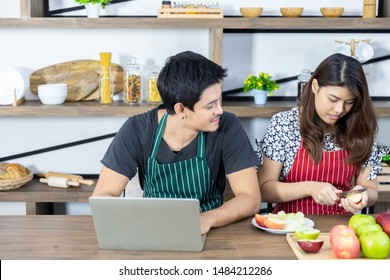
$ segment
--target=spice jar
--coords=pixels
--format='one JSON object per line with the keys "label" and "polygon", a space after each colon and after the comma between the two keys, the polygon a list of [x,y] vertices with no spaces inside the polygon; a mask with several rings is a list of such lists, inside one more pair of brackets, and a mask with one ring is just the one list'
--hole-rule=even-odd
{"label": "spice jar", "polygon": [[141,84],[140,67],[135,57],[129,57],[128,63],[125,70],[124,83],[123,98],[124,102],[130,104],[139,103],[141,100]]}
{"label": "spice jar", "polygon": [[303,69],[301,75],[298,76],[298,81],[299,79],[298,85],[297,100],[301,99],[300,98],[300,96],[305,86],[310,79],[311,75],[311,71],[308,69]]}
{"label": "spice jar", "polygon": [[157,81],[159,73],[160,68],[157,66],[152,66],[150,69],[149,75],[148,78],[148,89],[147,102],[153,104],[157,103],[161,103],[161,97],[157,87]]}
{"label": "spice jar", "polygon": [[[168,9],[172,8],[171,1],[162,1],[162,3],[161,8],[164,9]],[[164,12],[164,14],[171,14],[168,12]]]}
{"label": "spice jar", "polygon": [[162,1],[161,9],[162,8],[172,8],[171,1]]}

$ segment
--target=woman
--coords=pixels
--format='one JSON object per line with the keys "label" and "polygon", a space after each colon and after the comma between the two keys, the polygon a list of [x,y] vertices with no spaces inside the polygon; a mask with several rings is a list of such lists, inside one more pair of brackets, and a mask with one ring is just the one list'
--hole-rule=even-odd
{"label": "woman", "polygon": [[[221,104],[222,95],[221,83],[226,74],[226,69],[198,54],[191,52],[183,52],[169,58],[158,76],[157,86],[164,104],[148,112],[129,118],[119,131],[107,151],[102,161],[103,165],[93,196],[119,196],[125,188],[129,180],[135,176],[137,172],[145,197],[196,198],[200,200],[201,228],[204,234],[212,227],[222,226],[253,215],[260,209],[260,194],[256,172],[257,159],[248,138],[237,117],[230,113],[224,113]],[[223,204],[223,195],[227,178],[236,197]]]}
{"label": "woman", "polygon": [[[275,203],[274,213],[283,210],[288,213],[300,211],[306,214],[340,214],[353,213],[374,204],[377,199],[378,193],[376,176],[381,170],[380,161],[381,157],[377,145],[374,140],[378,127],[364,72],[359,62],[353,58],[340,54],[333,54],[325,59],[314,72],[303,91],[297,106],[289,111],[279,113],[273,116],[263,140],[257,142],[261,165],[258,172],[258,177],[263,201]],[[362,194],[362,199],[358,204],[348,198],[339,198],[338,193],[352,189],[358,189],[367,188]]]}

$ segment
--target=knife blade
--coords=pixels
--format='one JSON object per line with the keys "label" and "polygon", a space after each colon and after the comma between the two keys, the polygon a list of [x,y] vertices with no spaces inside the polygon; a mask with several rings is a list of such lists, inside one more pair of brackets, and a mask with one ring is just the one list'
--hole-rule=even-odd
{"label": "knife blade", "polygon": [[362,189],[347,191],[336,194],[341,198],[345,198],[349,196],[349,195],[358,194],[356,193],[361,193],[367,190],[367,188],[362,188]]}

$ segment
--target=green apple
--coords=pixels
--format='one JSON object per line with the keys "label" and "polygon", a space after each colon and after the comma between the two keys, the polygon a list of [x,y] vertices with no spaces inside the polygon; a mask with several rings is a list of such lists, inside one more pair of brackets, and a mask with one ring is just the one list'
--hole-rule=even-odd
{"label": "green apple", "polygon": [[365,223],[360,225],[359,225],[356,230],[356,235],[359,237],[364,233],[371,231],[383,231],[382,228],[379,224],[375,223],[376,224],[369,223]]}
{"label": "green apple", "polygon": [[359,225],[367,223],[370,223],[375,224],[376,222],[374,217],[366,214],[355,214],[349,219],[349,223],[348,224],[355,232],[356,234],[356,231]]}
{"label": "green apple", "polygon": [[311,239],[311,240],[315,239],[319,236],[320,232],[320,230],[311,228],[297,228],[294,233],[297,239]]}
{"label": "green apple", "polygon": [[361,245],[361,249],[364,256],[369,259],[383,259],[387,258],[390,252],[390,240],[386,233],[382,231],[370,231],[372,232],[367,232],[361,235],[359,239]]}

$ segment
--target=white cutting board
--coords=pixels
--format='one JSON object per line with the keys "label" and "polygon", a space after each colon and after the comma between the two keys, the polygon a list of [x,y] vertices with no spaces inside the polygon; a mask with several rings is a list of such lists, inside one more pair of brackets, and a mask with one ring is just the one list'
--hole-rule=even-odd
{"label": "white cutting board", "polygon": [[0,68],[0,105],[9,105],[13,104],[14,100],[14,91],[16,94],[16,100],[22,99],[25,95],[26,85],[22,75],[19,71],[14,68],[5,66]]}

